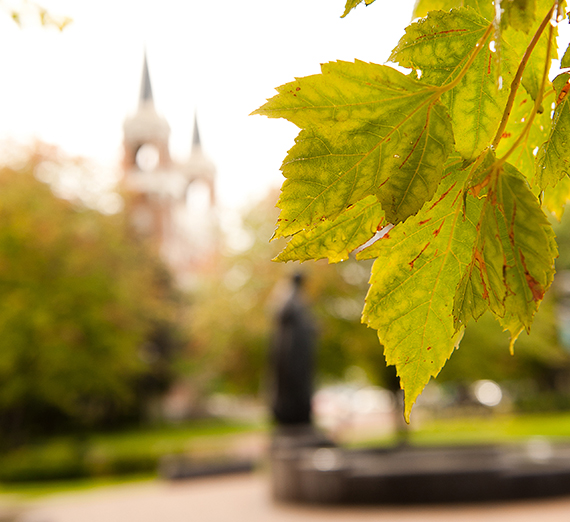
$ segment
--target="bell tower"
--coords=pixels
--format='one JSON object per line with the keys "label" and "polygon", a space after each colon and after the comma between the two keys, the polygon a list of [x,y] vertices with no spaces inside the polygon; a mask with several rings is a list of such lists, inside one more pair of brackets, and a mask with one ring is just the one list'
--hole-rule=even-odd
{"label": "bell tower", "polygon": [[158,113],[155,107],[147,57],[145,52],[138,107],[136,112],[125,120],[123,127],[124,133],[124,155],[121,185],[125,200],[125,210],[136,233],[141,237],[153,243],[163,259],[170,267],[181,285],[186,286],[193,284],[217,245],[218,223],[215,205],[215,166],[203,153],[197,119],[195,115],[190,159],[181,165],[172,161],[169,151],[170,127],[165,118]]}
{"label": "bell tower", "polygon": [[154,241],[160,245],[168,224],[167,207],[165,199],[165,179],[171,166],[169,147],[170,128],[166,120],[157,113],[154,102],[146,53],[145,52],[142,78],[137,112],[125,120],[123,128],[124,132],[124,157],[122,187],[126,197],[127,212],[130,214],[131,222],[138,234]]}

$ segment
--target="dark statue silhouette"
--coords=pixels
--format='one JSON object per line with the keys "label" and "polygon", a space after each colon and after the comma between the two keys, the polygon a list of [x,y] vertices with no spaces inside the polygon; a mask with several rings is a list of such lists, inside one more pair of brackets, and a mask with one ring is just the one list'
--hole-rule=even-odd
{"label": "dark statue silhouette", "polygon": [[316,329],[307,306],[304,302],[302,295],[303,277],[300,273],[293,276],[293,291],[277,315],[277,328],[270,355],[270,368],[272,380],[272,394],[271,403],[274,419],[278,425],[298,425],[311,423],[311,401],[313,389],[314,356],[316,336]]}

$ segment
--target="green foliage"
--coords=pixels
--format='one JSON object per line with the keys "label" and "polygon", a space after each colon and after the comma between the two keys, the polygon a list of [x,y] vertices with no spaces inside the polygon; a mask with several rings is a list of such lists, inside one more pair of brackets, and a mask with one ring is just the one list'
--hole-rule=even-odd
{"label": "green foliage", "polygon": [[[568,171],[570,134],[568,87],[569,72],[560,74],[551,85],[548,75],[552,58],[558,57],[555,23],[563,18],[564,2],[549,0],[506,0],[498,17],[492,0],[419,0],[414,15],[423,17],[410,25],[388,59],[412,71],[406,75],[389,66],[359,62],[335,62],[322,65],[322,74],[298,79],[277,89],[278,94],[253,113],[288,119],[302,129],[282,166],[285,179],[278,205],[281,209],[275,237],[293,237],[277,259],[282,261],[326,258],[331,262],[343,261],[354,250],[361,259],[375,258],[362,321],[377,330],[388,364],[395,364],[406,398],[405,416],[408,420],[413,403],[429,379],[437,375],[459,342],[469,321],[489,311],[511,335],[511,348],[522,330],[529,331],[535,314],[553,279],[557,249],[553,232],[541,204],[560,218],[569,195]],[[343,17],[361,2],[348,0]],[[374,234],[388,224],[394,227],[381,238]],[[561,65],[569,65],[566,51]]]}
{"label": "green foliage", "polygon": [[141,379],[160,379],[156,366],[143,361],[144,347],[155,341],[160,331],[172,323],[174,302],[165,272],[155,258],[130,238],[122,216],[105,216],[55,197],[48,186],[36,180],[32,164],[21,172],[3,168],[0,172],[0,294],[0,336],[2,343],[0,354],[0,444],[22,443],[26,436],[58,430],[62,426],[92,426],[111,416],[138,409]]}

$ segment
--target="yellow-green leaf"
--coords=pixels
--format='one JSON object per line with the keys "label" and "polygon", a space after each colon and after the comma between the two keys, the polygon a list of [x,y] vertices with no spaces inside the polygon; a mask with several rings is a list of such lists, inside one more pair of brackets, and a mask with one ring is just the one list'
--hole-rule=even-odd
{"label": "yellow-green leaf", "polygon": [[497,186],[496,194],[497,202],[496,212],[499,220],[503,220],[503,225],[508,235],[501,238],[505,255],[505,283],[508,290],[506,300],[507,310],[516,316],[524,328],[529,331],[535,313],[552,281],[554,274],[554,260],[558,255],[552,228],[536,197],[531,191],[524,177],[511,165],[505,164]]}
{"label": "yellow-green leaf", "polygon": [[549,187],[545,188],[543,196],[543,205],[555,216],[558,221],[560,221],[564,212],[565,206],[570,200],[570,178],[566,175],[557,183],[555,187]]}
{"label": "yellow-green leaf", "polygon": [[431,11],[441,10],[442,11],[448,11],[454,8],[463,7],[471,7],[482,16],[492,22],[494,15],[494,6],[491,0],[418,0],[415,5],[412,18],[417,18],[424,17]]}
{"label": "yellow-green leaf", "polygon": [[523,328],[529,331],[532,321],[545,292],[551,284],[554,273],[554,258],[558,255],[551,226],[522,174],[509,164],[494,163],[487,169],[488,176],[480,214],[475,220],[477,224],[477,239],[474,244],[470,262],[457,291],[454,302],[454,317],[464,326],[470,317],[479,318],[486,309],[491,310],[505,328],[511,331],[512,345]]}
{"label": "yellow-green leaf", "polygon": [[283,251],[275,259],[279,261],[290,261],[295,260],[302,261],[326,258],[333,264],[347,259],[350,253],[370,240],[385,221],[384,213],[379,202],[375,196],[368,196],[348,209],[332,221],[326,220],[313,228],[300,232],[293,236]]}
{"label": "yellow-green leaf", "polygon": [[[515,27],[507,24],[501,32],[502,37],[521,59],[544,18],[552,7],[553,3],[552,0],[534,0],[536,3],[533,21],[528,20],[528,31],[523,31],[521,25],[515,23]],[[548,27],[542,34],[533,51],[531,59],[528,61],[523,72],[522,83],[527,92],[535,99],[539,91],[540,84],[544,73],[544,63],[546,59],[549,35]],[[551,46],[550,58],[554,59],[557,57],[556,46]],[[553,38],[555,39],[557,35],[557,28],[553,28]]]}
{"label": "yellow-green leaf", "polygon": [[570,73],[563,73],[553,80],[557,100],[552,120],[552,126],[548,140],[542,145],[538,153],[536,171],[536,176],[539,187],[543,189],[549,186],[555,186],[561,178],[570,174],[570,98],[567,94],[570,87]]}
{"label": "yellow-green leaf", "polygon": [[453,148],[453,135],[448,115],[438,99],[439,95],[437,88],[423,84],[390,67],[357,61],[328,63],[322,66],[322,74],[302,78],[278,88],[278,94],[254,113],[273,117],[284,117],[303,129],[284,161],[282,171],[286,178],[278,204],[281,209],[276,237],[294,234],[326,219],[333,220],[347,208],[367,196],[375,194],[381,203],[388,222],[397,223],[416,213],[434,193],[440,180],[444,162]]}
{"label": "yellow-green leaf", "polygon": [[392,229],[388,234],[356,257],[361,258],[377,257],[373,267],[369,290],[363,314],[363,322],[378,330],[379,340],[384,347],[387,364],[395,365],[405,394],[405,414],[407,419],[417,397],[430,379],[437,375],[455,348],[461,336],[455,329],[452,311],[454,293],[469,259],[476,230],[472,220],[463,217],[461,191],[467,173],[460,170],[461,160],[456,158],[453,164],[449,166],[437,192],[418,214]]}
{"label": "yellow-green leaf", "polygon": [[520,31],[527,33],[529,33],[536,18],[537,0],[503,0],[500,5],[503,12],[501,21]]}
{"label": "yellow-green leaf", "polygon": [[561,60],[560,65],[561,68],[570,68],[570,45],[569,45],[566,50]]}
{"label": "yellow-green leaf", "polygon": [[[447,107],[452,119],[457,151],[467,160],[472,160],[489,146],[500,123],[513,75],[513,52],[507,44],[502,41],[500,72],[492,49],[485,45],[458,85],[444,95],[441,100]],[[478,43],[489,28],[490,22],[470,8],[459,8],[447,13],[440,11],[430,12],[427,17],[409,26],[389,59],[414,70],[424,83],[441,86],[449,83],[456,78],[472,53],[476,52]]]}
{"label": "yellow-green leaf", "polygon": [[503,316],[505,312],[505,298],[507,290],[503,280],[504,258],[501,242],[497,241],[499,234],[493,199],[487,196],[479,200],[478,195],[478,187],[487,187],[495,159],[495,155],[489,153],[480,167],[470,178],[475,182],[475,187],[469,187],[475,194],[466,196],[465,205],[471,215],[475,215],[477,233],[470,261],[455,294],[453,306],[453,312],[456,327],[465,326],[472,316],[476,321],[489,309],[493,311],[496,316]]}

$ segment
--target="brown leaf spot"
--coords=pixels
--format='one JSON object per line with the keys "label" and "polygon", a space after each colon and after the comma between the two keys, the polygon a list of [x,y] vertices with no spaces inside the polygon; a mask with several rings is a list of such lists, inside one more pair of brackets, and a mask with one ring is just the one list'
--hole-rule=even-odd
{"label": "brown leaf spot", "polygon": [[452,190],[455,186],[457,182],[454,182],[452,186],[434,203],[433,202],[432,206],[428,209],[431,210],[445,198]]}
{"label": "brown leaf spot", "polygon": [[409,262],[410,268],[412,270],[414,266],[415,261],[419,258],[424,251],[429,247],[430,243],[429,241],[422,249],[418,254],[413,260]]}
{"label": "brown leaf spot", "polygon": [[485,280],[486,266],[485,262],[482,255],[480,251],[475,248],[473,254],[474,260],[474,264],[477,265],[483,287],[483,293],[482,297],[485,301],[489,299],[489,295]]}
{"label": "brown leaf spot", "polygon": [[433,231],[433,235],[436,237],[438,236],[441,231],[445,221],[445,219],[444,219],[437,230]]}
{"label": "brown leaf spot", "polygon": [[570,90],[570,80],[569,78],[567,82],[561,90],[558,96],[556,101],[556,105],[560,104],[565,98]]}
{"label": "brown leaf spot", "polygon": [[419,222],[419,225],[422,226],[430,221],[432,219],[431,217],[427,219]]}
{"label": "brown leaf spot", "polygon": [[383,216],[377,226],[377,231],[380,231],[383,227],[384,218]]}
{"label": "brown leaf spot", "polygon": [[530,274],[527,268],[524,256],[522,252],[520,252],[521,261],[524,268],[525,276],[528,285],[532,293],[534,301],[540,301],[543,299],[545,291],[541,284]]}

